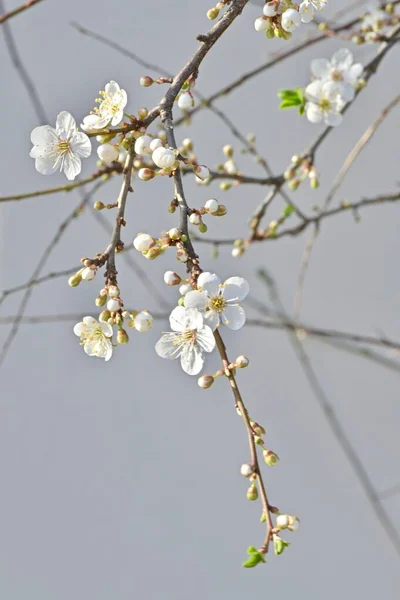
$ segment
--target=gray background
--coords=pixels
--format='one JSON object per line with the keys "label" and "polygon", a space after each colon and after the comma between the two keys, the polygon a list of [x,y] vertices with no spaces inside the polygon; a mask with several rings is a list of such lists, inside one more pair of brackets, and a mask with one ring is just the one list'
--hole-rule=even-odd
{"label": "gray background", "polygon": [[[153,346],[166,324],[156,323],[150,335],[132,335],[130,346],[118,349],[109,364],[84,356],[70,323],[22,327],[2,369],[0,435],[0,597],[9,600],[126,599],[137,597],[206,598],[255,596],[316,599],[398,597],[399,561],[325,421],[285,333],[245,328],[237,333],[223,332],[231,358],[245,352],[251,359],[251,367],[239,373],[239,382],[251,415],[268,428],[268,443],[281,457],[279,468],[265,472],[271,502],[301,517],[301,531],[289,535],[292,546],[281,558],[270,557],[268,566],[249,571],[240,568],[247,545],[261,543],[260,507],[245,500],[246,483],[237,472],[248,457],[247,439],[224,380],[205,392],[174,363],[157,358]],[[22,56],[40,94],[51,124],[60,110],[69,110],[79,121],[92,107],[98,90],[112,78],[128,91],[130,112],[156,103],[163,89],[139,87],[138,80],[147,71],[69,27],[72,19],[106,35],[175,73],[196,48],[195,36],[209,27],[204,14],[211,2],[182,0],[105,3],[71,0],[67,3],[46,1],[10,22]],[[359,225],[348,214],[326,222],[314,252],[305,288],[303,319],[316,325],[374,334],[382,331],[399,340],[398,206],[365,209]],[[318,376],[378,491],[393,486],[400,478],[398,464],[400,412],[397,374],[309,339],[306,344]],[[328,41],[284,62],[218,103],[244,132],[256,132],[260,149],[278,173],[284,169],[293,153],[303,151],[319,129],[293,113],[278,112],[276,90],[308,83],[310,58],[329,56],[340,43]],[[27,281],[54,231],[79,200],[77,192],[2,205],[1,289]],[[39,124],[22,84],[11,64],[2,38],[0,42],[2,89],[1,195],[27,191],[64,183],[64,176],[41,177],[29,155],[31,129]],[[305,211],[322,200],[345,156],[382,107],[398,92],[399,49],[395,49],[317,156],[323,185],[317,192],[303,186],[293,197]],[[252,247],[243,259],[235,261],[226,247],[215,263],[207,246],[200,247],[203,268],[215,270],[223,277],[238,274],[250,279],[253,297],[263,300],[267,293],[254,274],[258,267],[267,268],[277,280],[286,307],[291,311],[299,266],[308,234]],[[253,20],[261,11],[250,4],[203,64],[197,89],[208,94],[266,59],[268,52],[283,48],[283,42],[268,42],[253,30]],[[396,189],[399,170],[398,134],[400,122],[398,108],[381,127],[374,141],[359,158],[337,198],[351,201]],[[146,184],[138,182],[129,201],[125,239],[128,243],[138,231],[160,232],[177,224],[177,217],[166,212],[172,189],[165,180]],[[185,180],[190,205],[198,206],[214,194],[229,207],[226,219],[209,219],[209,236],[245,235],[248,217],[263,197],[263,189],[240,187],[223,196],[216,186],[209,190]],[[72,290],[62,278],[35,289],[28,314],[73,312],[97,314],[93,303],[101,279]],[[44,271],[68,268],[107,246],[107,236],[88,212],[70,227]],[[193,137],[200,160],[211,166],[222,160],[221,145],[237,141],[211,113],[202,110],[189,130],[179,129],[178,138]],[[139,279],[119,260],[121,286],[126,304],[136,308],[160,309]],[[176,264],[172,254],[149,263],[134,254],[173,307],[176,291],[163,288],[162,273]],[[399,495],[384,501],[395,527],[400,528]],[[114,181],[95,196],[105,202],[113,202],[120,182]],[[248,157],[237,157],[243,172],[262,173]],[[2,315],[15,313],[19,298],[15,295],[2,306]],[[373,49],[355,48],[357,59],[367,60]],[[217,354],[209,358],[207,371],[218,368]],[[83,176],[90,174],[95,157],[84,163]],[[278,202],[269,215],[280,216]]]}

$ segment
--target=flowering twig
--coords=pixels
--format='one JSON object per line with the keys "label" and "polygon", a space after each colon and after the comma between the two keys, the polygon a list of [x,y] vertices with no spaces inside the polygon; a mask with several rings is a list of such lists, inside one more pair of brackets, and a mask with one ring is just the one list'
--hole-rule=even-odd
{"label": "flowering twig", "polygon": [[[0,25],[3,24],[9,19],[23,12],[29,8],[37,4],[43,0],[26,0],[28,1],[18,7],[0,15]],[[4,10],[3,6],[1,10]]]}

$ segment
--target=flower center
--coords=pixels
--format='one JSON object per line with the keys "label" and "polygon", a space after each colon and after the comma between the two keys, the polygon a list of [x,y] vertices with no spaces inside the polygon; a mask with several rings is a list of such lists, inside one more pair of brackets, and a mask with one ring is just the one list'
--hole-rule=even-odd
{"label": "flower center", "polygon": [[224,311],[226,305],[226,301],[222,296],[218,295],[211,298],[210,303],[211,308],[215,311],[220,313]]}
{"label": "flower center", "polygon": [[332,69],[331,73],[331,77],[333,81],[341,81],[343,80],[343,76],[341,72],[335,69]]}
{"label": "flower center", "polygon": [[327,99],[326,98],[320,100],[319,103],[320,108],[324,111],[329,111],[331,108],[331,102]]}
{"label": "flower center", "polygon": [[97,329],[86,331],[82,333],[81,338],[81,344],[85,344],[88,340],[88,342],[96,341],[100,341],[104,338],[105,338],[104,334],[100,327],[97,328]]}
{"label": "flower center", "polygon": [[68,141],[63,140],[58,142],[58,152],[61,154],[65,154],[70,151],[70,145]]}
{"label": "flower center", "polygon": [[173,342],[173,345],[187,344],[196,342],[197,333],[196,330],[194,330],[188,329],[184,331],[178,336],[176,338]]}

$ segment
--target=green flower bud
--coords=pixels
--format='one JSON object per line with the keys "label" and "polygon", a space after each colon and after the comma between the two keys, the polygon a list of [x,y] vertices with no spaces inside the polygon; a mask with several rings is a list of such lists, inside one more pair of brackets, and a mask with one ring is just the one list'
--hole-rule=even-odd
{"label": "green flower bud", "polygon": [[127,344],[129,341],[129,337],[127,333],[124,329],[119,329],[117,333],[117,343],[122,345],[123,344]]}
{"label": "green flower bud", "polygon": [[279,458],[277,454],[270,450],[265,450],[263,453],[264,461],[266,465],[272,467],[277,465],[279,461]]}
{"label": "green flower bud", "polygon": [[248,488],[246,496],[249,501],[254,501],[258,499],[258,493],[257,488],[255,484],[253,484]]}

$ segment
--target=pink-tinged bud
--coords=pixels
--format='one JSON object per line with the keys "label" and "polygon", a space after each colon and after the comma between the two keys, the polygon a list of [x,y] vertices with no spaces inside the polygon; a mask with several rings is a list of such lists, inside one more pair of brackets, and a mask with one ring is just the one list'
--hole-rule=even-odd
{"label": "pink-tinged bud", "polygon": [[143,181],[148,181],[154,178],[155,176],[155,171],[149,168],[141,168],[138,173],[138,177]]}
{"label": "pink-tinged bud", "polygon": [[127,333],[124,329],[119,329],[117,333],[117,343],[121,345],[126,344],[129,342],[129,337]]}
{"label": "pink-tinged bud", "polygon": [[266,431],[264,427],[263,427],[259,424],[255,422],[251,422],[251,425],[254,432],[257,436],[261,436],[266,434]]}
{"label": "pink-tinged bud", "polygon": [[241,475],[247,478],[248,477],[250,477],[253,473],[253,469],[250,464],[246,463],[244,464],[242,464],[240,470]]}
{"label": "pink-tinged bud", "polygon": [[214,377],[209,375],[203,375],[205,376],[201,376],[198,380],[198,383],[199,387],[203,389],[207,389],[211,387],[211,386],[214,382]]}
{"label": "pink-tinged bud", "polygon": [[141,252],[145,252],[147,251],[155,245],[155,241],[153,237],[148,234],[144,233],[139,233],[136,237],[133,242],[135,249]]}
{"label": "pink-tinged bud", "polygon": [[150,76],[144,76],[140,78],[140,85],[144,87],[150,87],[152,84],[153,86],[154,81]]}
{"label": "pink-tinged bud", "polygon": [[169,230],[168,235],[172,240],[177,240],[181,239],[182,233],[180,229],[176,228],[171,228],[173,229]]}
{"label": "pink-tinged bud", "polygon": [[270,450],[265,450],[263,453],[264,461],[266,465],[272,467],[277,465],[279,461],[279,458],[277,454]]}
{"label": "pink-tinged bud", "polygon": [[118,287],[114,285],[111,285],[108,289],[108,294],[110,298],[118,298],[120,295],[120,291]]}
{"label": "pink-tinged bud", "polygon": [[248,488],[246,496],[249,501],[254,501],[258,499],[258,492],[257,488],[255,484],[253,484]]}
{"label": "pink-tinged bud", "polygon": [[82,271],[81,276],[83,280],[87,280],[89,281],[94,279],[95,278],[97,269],[95,268],[87,267]]}
{"label": "pink-tinged bud", "polygon": [[164,282],[169,286],[173,286],[178,285],[180,284],[182,280],[181,278],[176,272],[172,271],[166,271],[164,275]]}
{"label": "pink-tinged bud", "polygon": [[243,355],[240,355],[240,356],[236,358],[235,363],[236,367],[240,368],[244,368],[248,366],[249,364],[249,359]]}
{"label": "pink-tinged bud", "polygon": [[119,301],[117,299],[111,298],[107,303],[107,309],[111,312],[115,312],[119,310],[120,310],[121,306]]}

